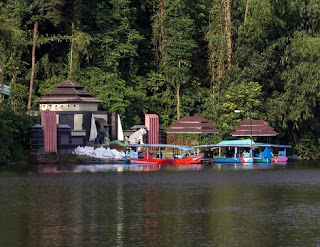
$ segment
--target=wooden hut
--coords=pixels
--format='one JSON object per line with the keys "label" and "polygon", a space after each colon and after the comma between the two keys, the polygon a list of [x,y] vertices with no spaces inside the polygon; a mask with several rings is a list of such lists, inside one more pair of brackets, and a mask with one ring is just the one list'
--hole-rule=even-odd
{"label": "wooden hut", "polygon": [[215,125],[211,124],[206,118],[195,116],[189,116],[181,118],[178,121],[170,126],[169,129],[165,131],[166,133],[179,134],[204,134],[208,133],[213,134],[211,133],[216,134],[220,132],[218,129],[216,129]]}
{"label": "wooden hut", "polygon": [[185,134],[198,134],[198,142],[200,143],[202,142],[201,138],[202,134],[216,134],[220,132],[220,130],[216,129],[215,125],[211,124],[206,118],[198,116],[188,116],[178,119],[175,124],[170,125],[168,130],[165,131],[165,133],[170,134],[174,134],[174,143],[176,143],[176,134],[183,134],[183,144],[185,144]]}
{"label": "wooden hut", "polygon": [[262,137],[268,137],[277,136],[278,134],[270,125],[267,121],[261,120],[251,120],[247,119],[242,121],[236,126],[231,134],[233,136],[237,136],[241,137],[241,136]]}

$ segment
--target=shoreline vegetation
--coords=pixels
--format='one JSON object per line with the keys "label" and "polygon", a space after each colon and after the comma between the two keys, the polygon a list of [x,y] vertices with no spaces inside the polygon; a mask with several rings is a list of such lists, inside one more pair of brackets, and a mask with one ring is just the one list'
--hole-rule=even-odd
{"label": "shoreline vegetation", "polygon": [[[161,126],[166,129],[179,118],[186,116],[204,116],[222,132],[212,138],[211,143],[231,139],[230,133],[239,121],[249,118],[245,112],[252,112],[251,118],[266,120],[280,134],[271,142],[290,144],[301,159],[320,159],[320,83],[319,63],[320,35],[320,2],[313,0],[281,1],[259,0],[252,1],[236,0],[193,0],[189,1],[171,0],[160,0],[144,1],[140,0],[50,1],[21,0],[0,2],[0,85],[11,87],[9,93],[0,88],[0,139],[3,144],[0,148],[0,164],[7,164],[25,159],[30,146],[31,127],[40,121],[39,117],[27,116],[39,111],[39,106],[35,101],[67,78],[80,84],[102,102],[98,110],[118,113],[121,117],[124,129],[141,124],[145,113],[155,114],[159,116]],[[203,136],[204,145],[209,138]],[[234,110],[242,110],[239,115]]]}

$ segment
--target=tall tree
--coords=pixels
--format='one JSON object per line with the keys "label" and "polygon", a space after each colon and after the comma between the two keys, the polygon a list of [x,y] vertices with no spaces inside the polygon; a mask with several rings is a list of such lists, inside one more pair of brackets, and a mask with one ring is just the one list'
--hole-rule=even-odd
{"label": "tall tree", "polygon": [[156,12],[153,18],[153,39],[155,54],[155,63],[156,69],[159,73],[160,67],[160,63],[162,62],[162,58],[164,51],[164,44],[163,40],[165,27],[164,25],[165,15],[165,9],[163,0],[159,0]]}
{"label": "tall tree", "polygon": [[[22,29],[23,23],[23,18],[25,10],[27,6],[24,1],[18,2],[9,0],[0,4],[0,71],[0,84],[10,84],[13,90],[10,98],[11,100],[10,102],[13,107],[19,102],[16,101],[17,97],[15,87],[19,75],[23,73],[25,69],[24,62],[22,58],[22,55],[26,46],[26,32]],[[21,111],[22,109],[14,107],[14,110]]]}
{"label": "tall tree", "polygon": [[155,18],[154,29],[154,35],[155,39],[154,42],[156,49],[157,59],[159,59],[159,71],[164,74],[168,82],[168,86],[174,88],[176,101],[176,116],[178,120],[181,115],[181,88],[191,82],[191,61],[196,44],[194,38],[194,21],[189,17],[188,13],[185,13],[186,7],[185,3],[183,1],[171,0],[160,0],[158,4],[157,20]]}
{"label": "tall tree", "polygon": [[[239,22],[237,34],[234,44],[234,50],[233,57],[234,65],[237,66],[237,72],[243,80],[250,81],[255,81],[259,82],[265,92],[265,96],[269,97],[272,91],[278,88],[283,88],[279,73],[282,67],[281,59],[288,41],[285,36],[288,32],[286,29],[285,11],[288,11],[288,7],[283,1],[277,1],[272,3],[268,0],[250,0],[250,15],[248,15],[245,22]],[[245,12],[243,4],[242,7],[242,13]]]}
{"label": "tall tree", "polygon": [[31,71],[30,82],[29,89],[29,93],[27,109],[27,113],[29,113],[31,108],[32,97],[33,87],[34,78],[35,68],[35,56],[36,46],[36,42],[38,27],[38,21],[35,21],[34,24],[33,35],[32,50],[32,54]]}
{"label": "tall tree", "polygon": [[227,69],[231,67],[232,46],[231,21],[231,12],[230,1],[215,0],[210,13],[208,30],[207,34],[207,38],[209,50],[209,65],[211,77],[213,93],[213,98],[219,95],[221,81],[225,78],[226,73]]}
{"label": "tall tree", "polygon": [[70,40],[70,45],[69,66],[69,78],[72,79],[76,77],[76,73],[78,73],[80,69],[81,55],[84,55],[86,60],[88,61],[89,59],[89,53],[88,48],[90,44],[91,40],[91,36],[89,34],[76,29],[73,21],[72,26],[72,32]]}
{"label": "tall tree", "polygon": [[[78,25],[77,34],[85,35],[89,38],[89,42],[85,44],[84,49],[78,49],[79,54],[86,51],[83,57],[89,58],[84,62],[82,58],[82,68],[74,75],[76,79],[79,79],[84,86],[96,96],[104,101],[101,107],[106,110],[119,113],[125,122],[125,115],[132,116],[131,108],[135,108],[135,103],[140,101],[144,98],[137,92],[138,88],[136,77],[139,69],[138,64],[139,59],[138,48],[143,39],[136,27],[136,8],[130,4],[133,1],[125,0],[120,1],[116,0],[100,1],[102,0],[93,0],[84,4],[81,11],[81,22],[77,25],[75,21],[75,30]],[[85,41],[85,37],[78,39],[78,48]],[[75,46],[72,50],[74,58]],[[128,121],[133,121],[128,117]]]}
{"label": "tall tree", "polygon": [[29,90],[29,94],[27,107],[27,111],[29,114],[31,107],[33,88],[35,68],[36,51],[37,41],[37,36],[39,23],[48,22],[52,23],[54,25],[58,25],[61,20],[61,8],[63,5],[63,0],[53,0],[49,1],[37,0],[33,0],[29,8],[32,13],[31,19],[33,23],[33,28],[32,51],[32,55],[31,72]]}
{"label": "tall tree", "polygon": [[227,48],[227,62],[228,60],[227,66],[228,70],[231,66],[232,49],[232,45],[231,22],[231,0],[224,0],[224,6],[225,24],[225,29]]}
{"label": "tall tree", "polygon": [[208,30],[206,35],[206,39],[208,42],[208,62],[210,75],[211,87],[212,92],[209,99],[208,111],[211,111],[213,114],[213,119],[216,120],[220,117],[216,114],[218,108],[223,95],[224,90],[227,88],[226,81],[227,72],[231,67],[232,46],[231,23],[231,8],[230,1],[218,0],[214,0],[210,10]]}

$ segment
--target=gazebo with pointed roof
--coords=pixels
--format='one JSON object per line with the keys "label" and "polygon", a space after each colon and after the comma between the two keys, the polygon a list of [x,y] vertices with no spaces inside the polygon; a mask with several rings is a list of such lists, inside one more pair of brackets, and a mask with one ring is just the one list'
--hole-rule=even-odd
{"label": "gazebo with pointed roof", "polygon": [[40,103],[40,111],[45,111],[47,110],[56,112],[57,118],[57,124],[66,124],[70,126],[72,131],[72,135],[84,136],[88,140],[89,140],[91,128],[96,128],[92,123],[92,118],[97,127],[108,126],[108,114],[104,111],[98,111],[98,104],[104,102],[94,97],[91,93],[85,91],[83,86],[70,80],[66,80],[58,85],[53,89],[45,93],[43,97],[40,98],[34,101]]}
{"label": "gazebo with pointed roof", "polygon": [[220,132],[218,129],[205,118],[197,116],[188,116],[186,117],[180,118],[177,122],[171,125],[168,130],[165,131],[166,133],[171,134],[202,134],[207,133],[216,134]]}
{"label": "gazebo with pointed roof", "polygon": [[261,120],[247,120],[249,119],[241,121],[237,126],[236,126],[231,134],[233,136],[240,136],[238,137],[245,136],[264,137],[268,137],[277,136],[278,134],[270,125],[267,121]]}
{"label": "gazebo with pointed roof", "polygon": [[98,103],[101,103],[102,101],[92,96],[92,94],[83,89],[84,87],[78,84],[71,81],[71,80],[67,80],[57,85],[54,89],[53,89],[45,93],[44,96],[35,101],[40,103],[40,110],[66,111],[74,110],[79,111],[97,111]]}

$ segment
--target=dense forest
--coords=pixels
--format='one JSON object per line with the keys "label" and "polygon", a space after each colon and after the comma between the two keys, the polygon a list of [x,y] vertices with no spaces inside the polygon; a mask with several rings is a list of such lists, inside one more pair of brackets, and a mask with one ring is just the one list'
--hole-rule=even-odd
{"label": "dense forest", "polygon": [[0,125],[2,131],[8,127],[8,116],[38,110],[35,100],[57,84],[69,78],[79,83],[103,102],[101,110],[120,113],[126,128],[143,122],[144,113],[155,113],[159,116],[164,129],[180,117],[200,115],[207,118],[221,130],[220,138],[230,138],[229,134],[236,124],[248,115],[233,113],[237,109],[252,112],[252,119],[265,119],[276,129],[282,142],[292,144],[299,155],[306,158],[320,158],[320,114],[319,110],[320,82],[320,0],[111,0],[2,0],[0,4],[0,84],[11,85],[12,94],[3,100],[0,111],[7,111],[11,114],[1,114]]}

